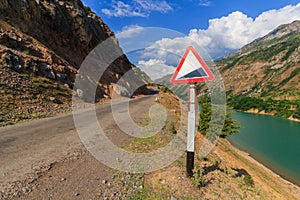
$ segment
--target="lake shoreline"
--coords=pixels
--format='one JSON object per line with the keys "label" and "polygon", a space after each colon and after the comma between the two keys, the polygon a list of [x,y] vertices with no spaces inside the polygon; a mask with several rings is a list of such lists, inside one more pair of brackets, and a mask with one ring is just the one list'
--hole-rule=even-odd
{"label": "lake shoreline", "polygon": [[260,174],[256,171],[261,171],[262,173],[268,177],[273,177],[276,182],[280,184],[280,186],[288,189],[293,195],[298,197],[299,199],[300,197],[300,185],[285,177],[280,175],[267,166],[261,162],[259,161],[249,153],[246,151],[242,150],[234,145],[228,139],[224,139],[222,143],[226,146],[231,148],[231,154],[236,154],[236,156],[238,160],[243,162],[243,159],[252,164],[253,164],[261,169],[256,169],[254,173],[255,175],[259,175]]}
{"label": "lake shoreline", "polygon": [[[242,112],[256,114],[264,115],[275,116],[275,114],[273,113],[267,113],[264,111],[260,111],[257,109],[249,109],[251,110],[243,111],[239,111]],[[298,122],[300,122],[300,119],[293,118],[291,115],[289,118],[285,118],[281,117],[284,119],[287,119],[291,121]]]}
{"label": "lake shoreline", "polygon": [[[233,149],[241,155],[246,157],[253,162],[254,162],[260,166],[261,167],[273,174],[274,176],[279,178],[286,182],[287,183],[299,188],[300,190],[300,183],[299,183],[291,178],[288,177],[288,175],[283,175],[277,172],[273,169],[265,164],[264,163],[263,161],[259,161],[255,155],[250,153],[246,151],[241,149],[233,144],[234,143],[227,139],[225,140],[231,145]],[[277,167],[272,167],[274,168],[276,168]]]}
{"label": "lake shoreline", "polygon": [[[273,116],[269,114],[261,113],[253,113],[253,109],[252,112],[237,112],[232,115],[233,119],[237,120],[243,128],[240,130],[242,134],[234,134],[226,138],[229,143],[243,155],[248,158],[247,160],[254,160],[266,169],[272,172],[273,176],[285,181],[284,185],[293,187],[294,186],[300,187],[300,176],[298,168],[299,164],[298,156],[300,149],[297,142],[300,138],[299,132],[300,124],[281,117]],[[300,199],[299,195],[297,199]]]}

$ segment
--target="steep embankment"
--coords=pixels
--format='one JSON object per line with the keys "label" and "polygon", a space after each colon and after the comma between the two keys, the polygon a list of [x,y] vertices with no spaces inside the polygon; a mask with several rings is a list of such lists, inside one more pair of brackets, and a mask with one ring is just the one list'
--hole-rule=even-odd
{"label": "steep embankment", "polygon": [[[58,0],[50,1],[34,1],[0,0],[0,73],[1,75],[0,90],[2,97],[0,119],[0,125],[12,124],[21,120],[47,116],[70,109],[71,98],[73,85],[78,70],[82,62],[89,52],[93,49],[100,43],[110,37],[114,39],[115,49],[119,48],[116,37],[114,38],[114,34],[100,18],[88,8],[83,5],[80,0],[68,1],[62,1]],[[109,98],[113,90],[113,86],[125,73],[133,68],[132,64],[128,61],[127,57],[124,55],[114,61],[105,71],[99,83],[98,80],[91,80],[91,84],[98,84],[98,89],[94,100],[99,101],[105,97]],[[144,86],[136,92],[141,93],[147,92]],[[140,79],[137,77],[131,81],[140,83]],[[118,91],[121,95],[127,92]],[[120,88],[124,90],[129,88]]]}

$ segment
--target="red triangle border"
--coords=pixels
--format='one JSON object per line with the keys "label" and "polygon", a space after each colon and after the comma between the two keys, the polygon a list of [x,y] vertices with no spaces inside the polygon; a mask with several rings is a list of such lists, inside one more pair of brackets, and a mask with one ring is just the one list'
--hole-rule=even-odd
{"label": "red triangle border", "polygon": [[[197,52],[193,46],[189,46],[186,50],[178,65],[174,74],[172,77],[171,81],[173,84],[190,83],[210,81],[214,79],[214,75],[213,74],[204,61],[201,57]],[[184,63],[190,51],[192,52],[199,62],[205,71],[208,76],[209,77],[186,78],[188,79],[175,80]]]}

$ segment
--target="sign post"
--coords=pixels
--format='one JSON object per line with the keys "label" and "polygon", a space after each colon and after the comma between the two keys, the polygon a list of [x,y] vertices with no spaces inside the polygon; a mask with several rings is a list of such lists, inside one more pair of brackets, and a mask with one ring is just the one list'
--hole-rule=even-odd
{"label": "sign post", "polygon": [[187,161],[186,166],[187,174],[190,178],[193,176],[195,148],[195,142],[194,144],[196,129],[197,99],[196,88],[196,83],[199,82],[210,81],[214,79],[214,77],[212,73],[206,64],[197,52],[192,46],[189,46],[181,59],[173,76],[171,80],[173,84],[177,84],[184,83],[189,84],[189,96],[188,103],[189,101],[188,115],[188,119],[187,142]]}
{"label": "sign post", "polygon": [[189,177],[193,176],[194,162],[194,154],[195,146],[194,141],[196,130],[196,108],[197,104],[196,97],[196,85],[193,83],[189,85],[189,100],[188,119],[188,123],[187,142],[187,173]]}

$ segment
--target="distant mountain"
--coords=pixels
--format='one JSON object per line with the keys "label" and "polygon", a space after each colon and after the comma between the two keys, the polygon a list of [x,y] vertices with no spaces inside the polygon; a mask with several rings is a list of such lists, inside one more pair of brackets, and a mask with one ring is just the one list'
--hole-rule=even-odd
{"label": "distant mountain", "polygon": [[238,51],[227,56],[216,62],[224,78],[227,91],[232,95],[240,95],[256,97],[260,97],[293,98],[300,97],[300,21],[294,21],[293,23],[280,26],[265,36],[257,39],[251,43],[245,46]]}
{"label": "distant mountain", "polygon": [[188,85],[186,84],[173,84],[171,81],[171,79],[173,75],[171,74],[172,75],[167,75],[159,79],[155,80],[155,83],[166,86],[167,88],[171,89],[174,94],[183,100],[187,100],[188,89]]}
{"label": "distant mountain", "polygon": [[[114,43],[112,45],[114,49],[119,49],[118,42],[113,33],[100,17],[83,5],[80,0],[65,1],[59,0],[47,1],[29,0],[31,1],[8,0],[0,0],[0,91],[2,99],[0,103],[0,124],[14,123],[19,120],[28,119],[51,115],[71,108],[72,89],[81,64],[90,51],[100,43],[111,37]],[[114,86],[121,78],[124,74],[134,68],[125,55],[123,55],[110,64],[100,80],[94,80],[89,77],[83,77],[91,83],[97,85],[97,92],[94,99],[85,99],[91,101],[99,101],[104,98],[108,98],[111,96]],[[118,93],[128,95],[128,92],[123,92],[131,85],[124,82],[124,87],[119,87]],[[137,76],[129,80],[140,85],[146,84],[142,79]],[[144,85],[135,93],[144,93],[147,91]],[[106,53],[110,55],[111,51]]]}
{"label": "distant mountain", "polygon": [[[255,97],[272,97],[278,99],[298,99],[300,96],[300,21],[294,21],[293,23],[280,26],[265,36],[257,39],[251,43],[243,47],[238,51],[230,54],[215,62],[223,77],[227,93],[232,96],[241,95]],[[155,82],[166,86],[173,90],[177,95],[183,98],[187,95],[187,88],[185,84],[181,85],[175,85],[170,82],[171,78],[171,74],[155,81]],[[197,86],[201,92],[205,90],[206,86],[203,84]]]}
{"label": "distant mountain", "polygon": [[138,67],[134,66],[132,66],[134,72],[140,77],[141,77],[141,78],[145,83],[149,84],[153,84],[153,80],[142,70]]}

